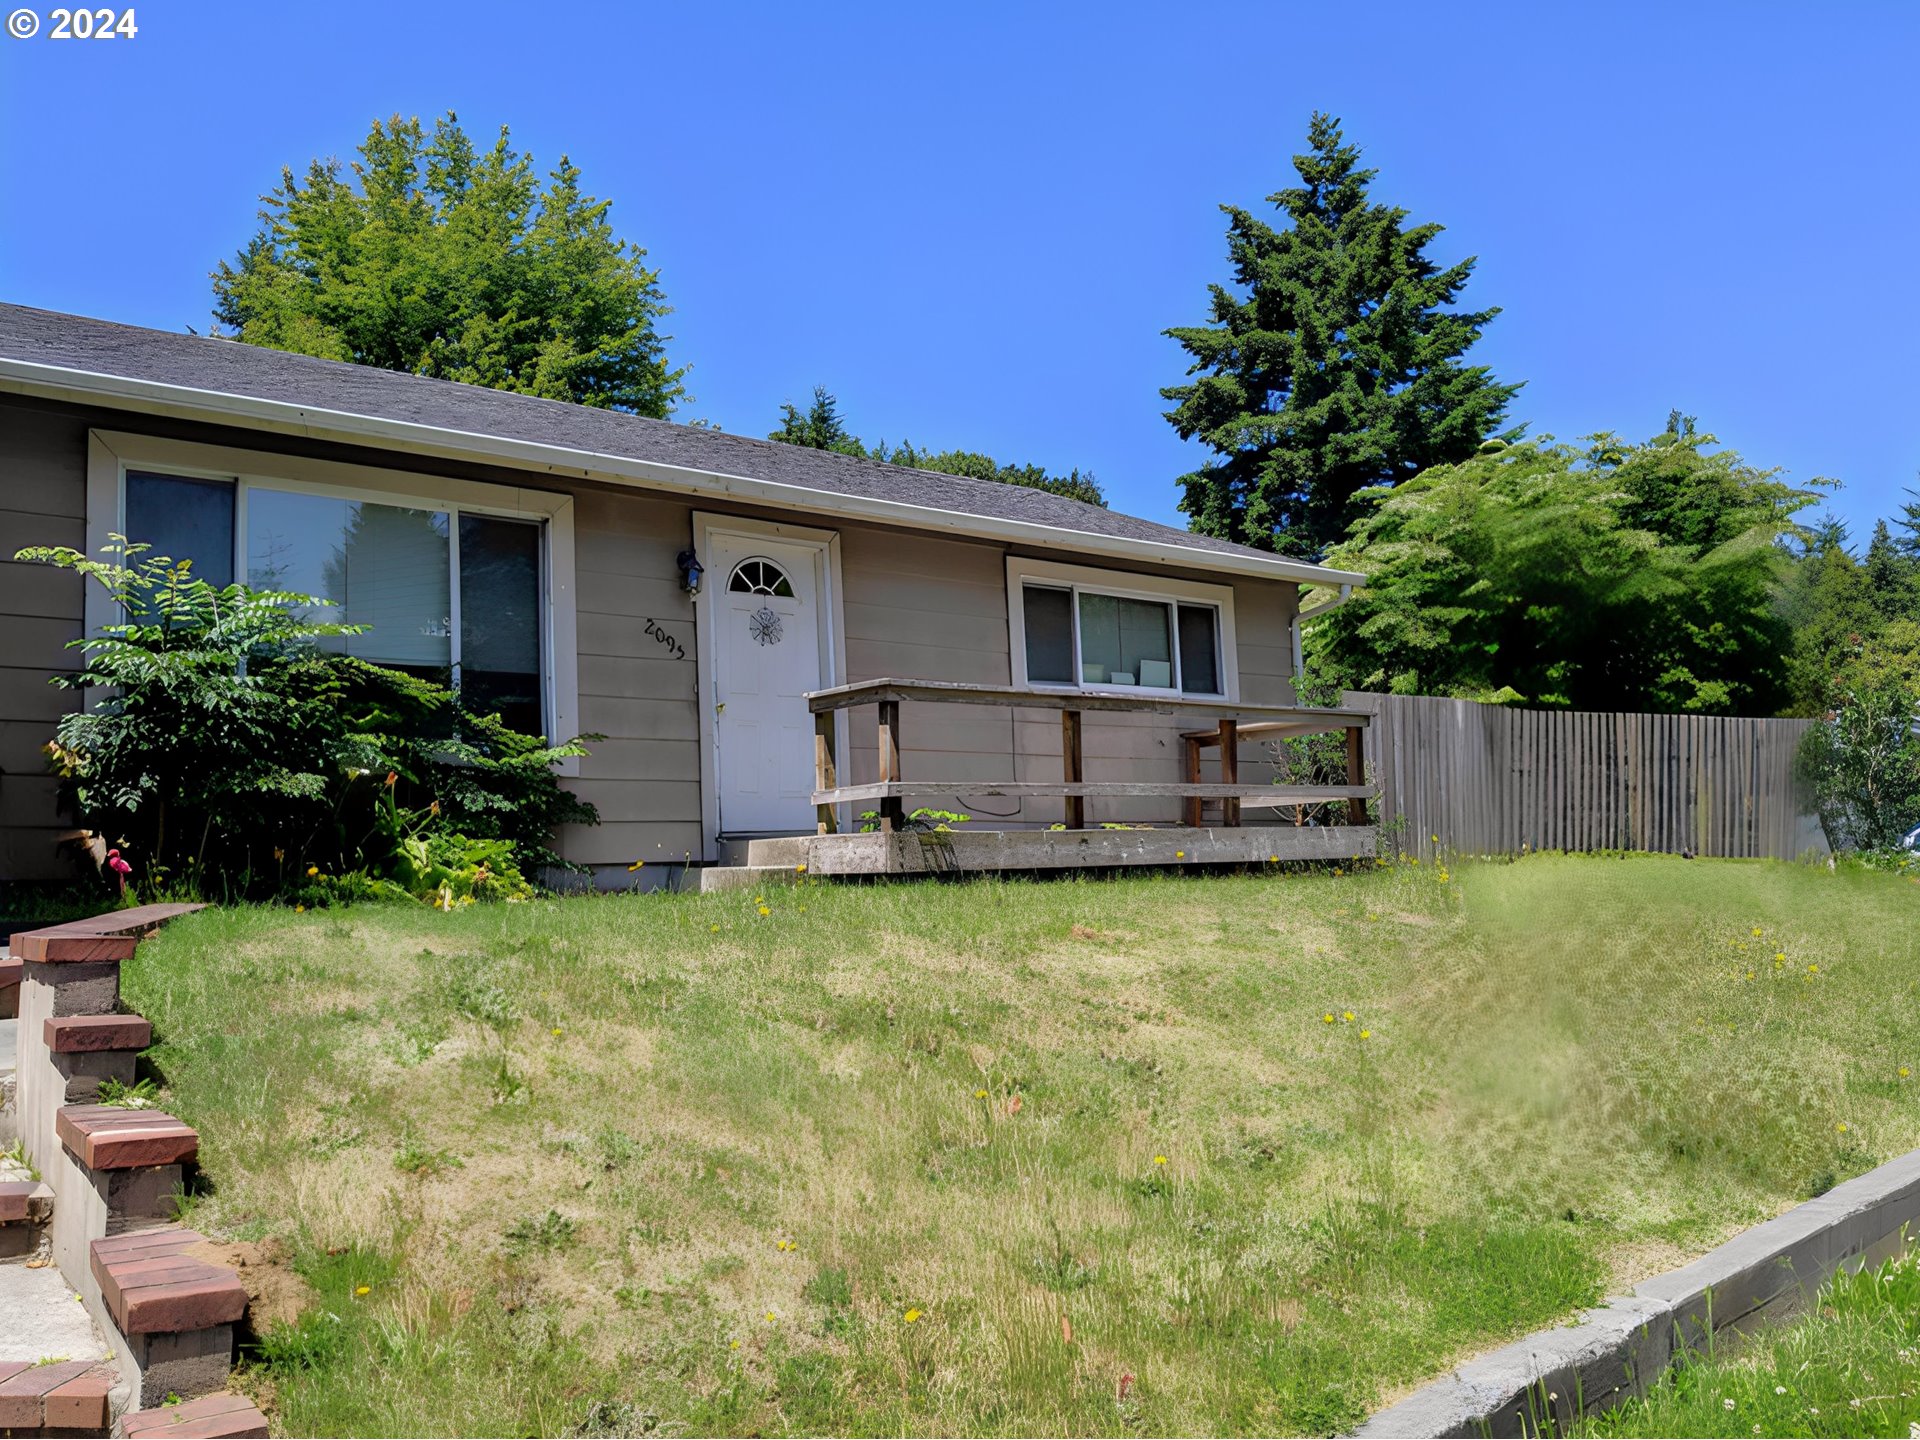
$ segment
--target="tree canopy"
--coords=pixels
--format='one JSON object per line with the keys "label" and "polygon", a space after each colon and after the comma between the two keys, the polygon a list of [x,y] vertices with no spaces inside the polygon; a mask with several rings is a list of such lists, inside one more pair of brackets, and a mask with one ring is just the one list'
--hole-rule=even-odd
{"label": "tree canopy", "polygon": [[1065,475],[1052,474],[1039,465],[1004,464],[980,452],[954,450],[940,451],[920,450],[907,441],[891,448],[883,439],[870,446],[851,433],[839,413],[837,398],[823,387],[816,387],[811,403],[804,412],[790,402],[782,405],[780,427],[769,434],[769,439],[919,469],[1039,489],[1104,507],[1106,500],[1093,474],[1075,469]]}
{"label": "tree canopy", "polygon": [[663,418],[684,395],[684,369],[670,366],[658,325],[668,313],[656,271],[644,265],[646,251],[615,236],[608,218],[610,203],[585,194],[579,169],[564,155],[542,184],[531,157],[513,150],[506,127],[486,150],[478,150],[451,112],[426,132],[417,118],[375,122],[351,166],[315,159],[302,178],[285,168],[279,185],[262,199],[261,228],[231,263],[221,262],[213,274],[216,319],[226,332],[247,343]]}
{"label": "tree canopy", "polygon": [[1371,577],[1349,602],[1309,627],[1305,644],[1317,675],[1348,688],[1459,696],[1582,709],[1771,714],[1788,701],[1792,633],[1780,600],[1794,566],[1780,539],[1797,533],[1792,517],[1819,497],[1752,466],[1676,414],[1664,433],[1638,445],[1600,434],[1582,448],[1543,440],[1490,444],[1466,462],[1433,468],[1394,490],[1372,492],[1367,511],[1329,559]]}
{"label": "tree canopy", "polygon": [[1309,152],[1292,158],[1301,183],[1267,197],[1288,223],[1278,229],[1243,208],[1225,205],[1232,284],[1211,286],[1210,323],[1168,329],[1190,358],[1190,381],[1161,391],[1175,406],[1166,416],[1183,438],[1201,440],[1215,455],[1181,479],[1183,509],[1195,531],[1286,554],[1312,557],[1345,535],[1364,489],[1401,484],[1431,466],[1463,462],[1500,429],[1515,390],[1462,359],[1498,311],[1455,308],[1476,263],[1472,258],[1444,268],[1426,254],[1441,225],[1408,225],[1408,211],[1369,199],[1376,171],[1359,167],[1360,150],[1345,141],[1338,119],[1316,112],[1309,125]]}

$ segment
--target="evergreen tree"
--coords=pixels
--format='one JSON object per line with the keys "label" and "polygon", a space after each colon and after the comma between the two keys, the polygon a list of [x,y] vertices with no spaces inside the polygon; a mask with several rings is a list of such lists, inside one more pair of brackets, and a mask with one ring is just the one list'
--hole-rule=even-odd
{"label": "evergreen tree", "polygon": [[1183,438],[1202,440],[1217,456],[1181,479],[1184,510],[1194,531],[1288,554],[1313,556],[1341,538],[1358,512],[1357,491],[1401,483],[1431,466],[1462,462],[1498,433],[1516,386],[1496,383],[1485,368],[1461,360],[1497,312],[1453,309],[1475,266],[1473,258],[1443,269],[1425,254],[1441,225],[1407,225],[1408,212],[1368,198],[1375,170],[1359,168],[1360,150],[1345,142],[1338,119],[1316,112],[1309,126],[1309,152],[1292,158],[1301,183],[1268,197],[1289,223],[1279,230],[1239,207],[1225,206],[1234,287],[1211,286],[1211,324],[1168,329],[1191,358],[1188,382],[1161,391],[1175,406],[1166,416]]}
{"label": "evergreen tree", "polygon": [[1864,562],[1867,585],[1877,612],[1886,620],[1905,618],[1913,614],[1920,596],[1916,583],[1920,565],[1897,547],[1885,520],[1878,520],[1875,525]]}
{"label": "evergreen tree", "polygon": [[866,447],[848,431],[838,412],[837,399],[822,386],[816,386],[811,404],[804,414],[790,402],[782,404],[782,422],[779,429],[769,434],[769,439],[804,447],[863,457],[868,454]]}
{"label": "evergreen tree", "polygon": [[347,177],[338,161],[313,161],[302,181],[288,168],[260,211],[262,227],[232,263],[221,262],[214,274],[215,318],[228,335],[248,343],[662,418],[684,394],[684,370],[669,366],[657,325],[669,312],[644,250],[615,237],[608,219],[610,203],[583,194],[579,171],[564,155],[543,188],[530,158],[511,149],[505,127],[492,147],[480,154],[451,112],[427,135],[417,118],[375,123]]}
{"label": "evergreen tree", "polygon": [[938,452],[917,450],[909,441],[892,448],[882,439],[870,447],[849,431],[839,414],[836,398],[822,386],[815,387],[813,402],[804,414],[790,402],[782,405],[780,428],[768,435],[772,440],[866,458],[900,466],[1038,489],[1102,507],[1107,503],[1095,476],[1075,469],[1063,476],[1051,474],[1039,465],[1002,464],[984,453],[956,450]]}
{"label": "evergreen tree", "polygon": [[1902,503],[1900,514],[1893,520],[1893,526],[1903,533],[1893,537],[1893,544],[1901,555],[1920,563],[1920,492],[1909,490],[1903,492],[1912,498]]}

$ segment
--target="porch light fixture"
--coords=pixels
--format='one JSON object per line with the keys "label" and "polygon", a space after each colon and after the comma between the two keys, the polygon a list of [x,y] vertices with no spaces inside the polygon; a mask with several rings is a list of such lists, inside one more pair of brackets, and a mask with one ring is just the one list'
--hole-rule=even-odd
{"label": "porch light fixture", "polygon": [[703,567],[694,549],[689,548],[680,552],[676,558],[676,563],[682,574],[683,589],[690,596],[697,596],[700,591],[704,572]]}

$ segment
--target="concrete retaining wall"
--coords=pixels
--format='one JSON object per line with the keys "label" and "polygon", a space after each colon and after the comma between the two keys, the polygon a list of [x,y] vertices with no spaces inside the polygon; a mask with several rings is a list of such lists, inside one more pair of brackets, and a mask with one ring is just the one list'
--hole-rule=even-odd
{"label": "concrete retaining wall", "polygon": [[1677,1353],[1702,1346],[1710,1335],[1749,1328],[1791,1315],[1809,1304],[1822,1284],[1842,1267],[1854,1270],[1892,1258],[1914,1242],[1920,1230],[1920,1151],[1914,1151],[1744,1233],[1685,1267],[1657,1277],[1558,1328],[1542,1331],[1465,1365],[1373,1417],[1354,1434],[1359,1437],[1519,1437],[1561,1432],[1583,1414],[1598,1413],[1640,1393],[1664,1374]]}

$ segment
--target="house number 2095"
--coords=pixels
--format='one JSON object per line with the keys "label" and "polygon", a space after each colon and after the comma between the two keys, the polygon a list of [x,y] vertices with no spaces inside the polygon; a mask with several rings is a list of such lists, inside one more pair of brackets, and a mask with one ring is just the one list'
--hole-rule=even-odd
{"label": "house number 2095", "polygon": [[673,659],[682,660],[688,658],[683,644],[671,636],[652,619],[645,621],[645,634],[653,639],[671,654]]}

